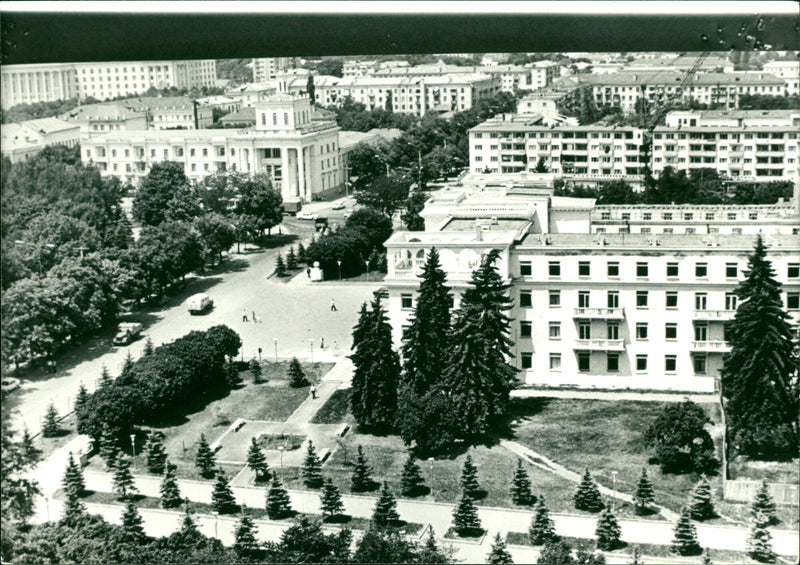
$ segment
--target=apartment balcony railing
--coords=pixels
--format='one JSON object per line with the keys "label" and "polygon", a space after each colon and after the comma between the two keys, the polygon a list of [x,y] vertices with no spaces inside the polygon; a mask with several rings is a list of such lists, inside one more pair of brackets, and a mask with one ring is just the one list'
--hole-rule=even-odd
{"label": "apartment balcony railing", "polygon": [[719,340],[709,340],[705,341],[692,341],[691,351],[695,352],[716,353],[722,353],[729,352],[731,348],[728,342]]}
{"label": "apartment balcony railing", "polygon": [[622,339],[584,339],[586,340],[577,339],[575,343],[574,349],[579,350],[604,351],[624,351],[624,343]]}
{"label": "apartment balcony railing", "polygon": [[578,319],[597,319],[624,320],[624,308],[575,308],[574,311],[573,318]]}
{"label": "apartment balcony railing", "polygon": [[693,314],[693,320],[714,321],[722,321],[733,320],[736,310],[695,310]]}

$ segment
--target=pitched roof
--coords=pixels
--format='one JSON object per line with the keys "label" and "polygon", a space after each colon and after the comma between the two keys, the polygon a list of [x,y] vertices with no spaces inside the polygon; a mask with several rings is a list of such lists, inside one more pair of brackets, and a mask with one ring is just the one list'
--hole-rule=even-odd
{"label": "pitched roof", "polygon": [[30,120],[21,123],[23,126],[45,135],[51,133],[68,130],[77,129],[78,126],[58,118],[42,118],[38,119]]}

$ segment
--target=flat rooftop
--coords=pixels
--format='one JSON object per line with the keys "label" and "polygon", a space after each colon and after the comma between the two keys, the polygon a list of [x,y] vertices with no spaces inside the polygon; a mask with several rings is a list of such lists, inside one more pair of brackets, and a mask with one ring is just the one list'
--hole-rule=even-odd
{"label": "flat rooftop", "polygon": [[[609,252],[615,250],[646,249],[654,254],[659,254],[673,250],[694,250],[706,252],[716,249],[746,253],[751,253],[757,238],[756,234],[649,234],[635,233],[631,234],[611,233],[553,233],[549,234],[527,234],[517,248],[521,250],[532,249],[570,250],[577,254],[590,254],[594,252]],[[800,249],[800,239],[795,235],[762,235],[764,241],[768,248],[768,254],[783,251],[797,253]]]}
{"label": "flat rooftop", "polygon": [[[486,219],[478,220],[484,231],[499,232],[515,232],[523,228],[530,223],[530,219],[499,218],[496,220],[490,220]],[[440,231],[475,231],[476,227],[476,218],[453,218],[446,224],[442,227]]]}

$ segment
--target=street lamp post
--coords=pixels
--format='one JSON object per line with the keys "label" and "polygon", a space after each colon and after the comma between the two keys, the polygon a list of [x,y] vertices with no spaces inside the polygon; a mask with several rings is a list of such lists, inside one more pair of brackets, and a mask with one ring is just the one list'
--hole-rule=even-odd
{"label": "street lamp post", "polygon": [[341,282],[342,278],[341,267],[342,261],[340,260],[335,261],[337,262],[339,275],[339,279]]}
{"label": "street lamp post", "polygon": [[365,273],[369,273],[369,260],[365,260]]}
{"label": "street lamp post", "polygon": [[[616,485],[617,471],[611,471],[612,477],[612,489],[616,494]],[[615,500],[612,496],[612,506],[615,506]]]}
{"label": "street lamp post", "polygon": [[136,458],[135,445],[135,434],[130,434],[131,445],[132,447],[133,467],[135,470],[136,466],[136,461],[135,456]]}
{"label": "street lamp post", "polygon": [[220,514],[216,511],[212,511],[212,515],[214,516],[214,537],[218,539],[218,525],[217,527],[218,521],[218,514]]}
{"label": "street lamp post", "polygon": [[279,445],[278,448],[280,455],[280,466],[282,469],[282,461],[284,449],[284,447],[283,445]]}
{"label": "street lamp post", "polygon": [[312,364],[313,362],[313,338],[311,339],[309,339],[310,355],[310,360]]}
{"label": "street lamp post", "polygon": [[430,493],[431,499],[434,499],[433,484],[434,484],[433,465],[434,459],[433,457],[429,457],[428,459],[430,475],[430,479],[431,483],[430,488]]}
{"label": "street lamp post", "polygon": [[274,344],[274,357],[276,363],[278,359],[278,338],[276,337],[277,338],[273,338]]}

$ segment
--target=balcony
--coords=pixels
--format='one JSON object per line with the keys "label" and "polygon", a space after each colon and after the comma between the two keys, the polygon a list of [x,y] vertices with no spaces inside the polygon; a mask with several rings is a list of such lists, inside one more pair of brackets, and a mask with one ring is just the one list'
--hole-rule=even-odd
{"label": "balcony", "polygon": [[595,319],[618,320],[624,320],[624,308],[575,308],[574,311],[573,318],[578,319]]}
{"label": "balcony", "polygon": [[729,352],[731,348],[728,342],[719,340],[711,340],[707,341],[692,341],[691,351],[694,352],[717,353],[724,353]]}
{"label": "balcony", "polygon": [[575,343],[574,349],[578,350],[601,351],[624,351],[624,343],[622,339],[584,339],[586,340],[577,339]]}
{"label": "balcony", "polygon": [[701,321],[726,321],[731,320],[735,317],[736,310],[695,310],[693,314],[693,319]]}

